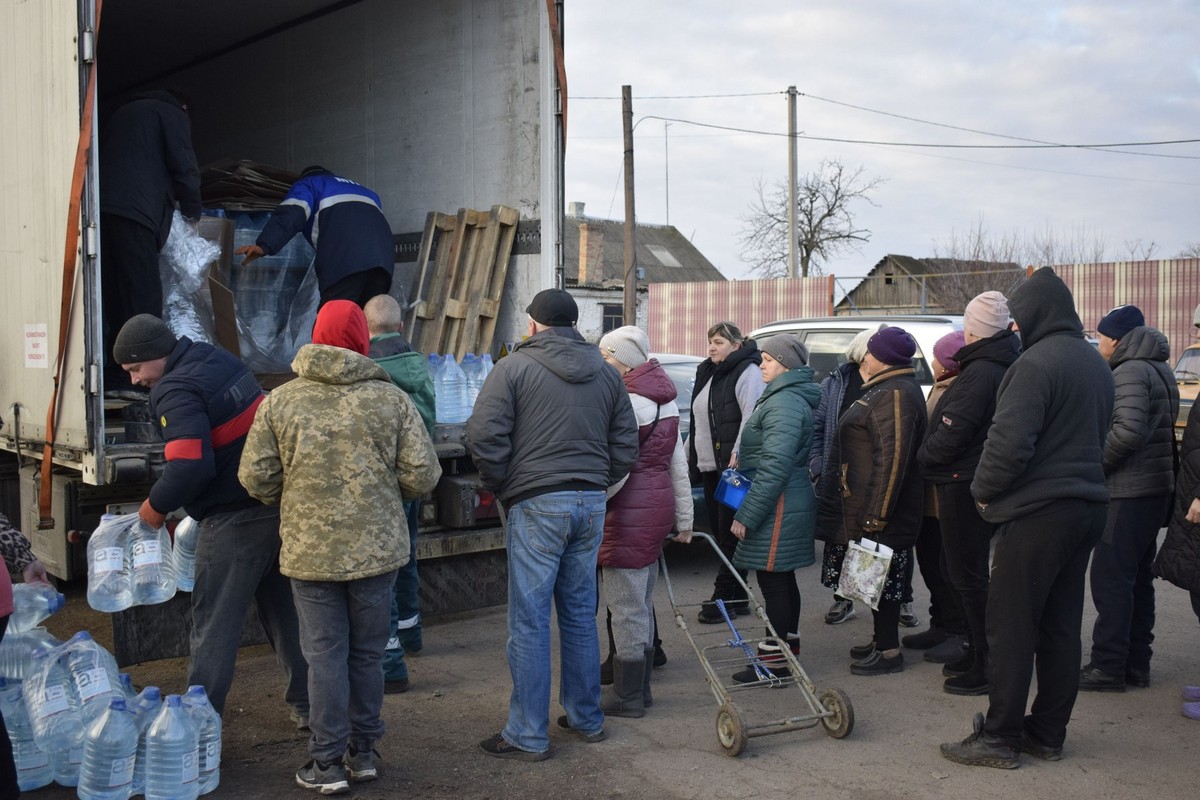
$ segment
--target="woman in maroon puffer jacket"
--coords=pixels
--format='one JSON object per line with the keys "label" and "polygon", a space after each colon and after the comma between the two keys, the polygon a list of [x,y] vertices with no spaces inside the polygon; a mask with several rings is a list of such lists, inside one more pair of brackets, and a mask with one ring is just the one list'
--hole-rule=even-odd
{"label": "woman in maroon puffer jacket", "polygon": [[600,707],[610,716],[641,717],[652,701],[649,686],[653,657],[653,595],[657,574],[657,561],[665,539],[673,528],[679,531],[678,541],[690,541],[693,522],[693,507],[685,453],[679,431],[679,415],[674,384],[656,360],[648,358],[649,344],[646,334],[634,326],[621,327],[603,336],[599,346],[604,359],[621,373],[639,424],[639,457],[625,481],[609,490],[603,538],[598,557],[605,600],[611,613],[615,650],[612,687],[605,687]]}

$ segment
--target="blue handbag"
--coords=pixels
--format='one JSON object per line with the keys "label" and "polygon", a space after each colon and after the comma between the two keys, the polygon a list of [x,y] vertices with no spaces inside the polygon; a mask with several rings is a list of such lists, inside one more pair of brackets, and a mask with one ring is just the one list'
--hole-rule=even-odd
{"label": "blue handbag", "polygon": [[738,509],[752,486],[752,480],[732,467],[723,471],[719,482],[714,493],[716,500],[726,506],[734,510]]}

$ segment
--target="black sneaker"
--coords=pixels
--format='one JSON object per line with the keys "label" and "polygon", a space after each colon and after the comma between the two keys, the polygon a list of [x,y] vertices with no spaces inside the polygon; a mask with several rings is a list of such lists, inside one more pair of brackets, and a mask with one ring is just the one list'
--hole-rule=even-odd
{"label": "black sneaker", "polygon": [[901,645],[906,648],[913,649],[927,650],[941,644],[947,639],[948,633],[943,629],[932,626],[921,633],[906,635],[901,638]]}
{"label": "black sneaker", "polygon": [[825,616],[824,620],[826,624],[835,625],[840,624],[856,617],[853,600],[842,598],[837,598],[831,606]]}
{"label": "black sneaker", "polygon": [[870,642],[854,646],[850,650],[850,657],[856,661],[866,658],[876,651],[875,640],[871,640]]}
{"label": "black sneaker", "polygon": [[[715,603],[709,602],[705,602],[702,606],[697,618],[698,622],[702,624],[713,624],[724,623],[725,619],[722,615],[720,610]],[[732,605],[727,603],[725,606],[725,610],[731,620],[736,618],[738,614],[736,610]]]}
{"label": "black sneaker", "polygon": [[942,673],[944,677],[951,678],[961,676],[970,670],[974,664],[975,659],[975,655],[970,649],[957,659],[943,665]]}
{"label": "black sneaker", "polygon": [[867,658],[851,663],[850,670],[852,674],[868,676],[880,675],[904,671],[904,660],[902,652],[890,658],[883,655],[882,651],[874,650]]}
{"label": "black sneaker", "polygon": [[592,733],[587,733],[572,727],[566,715],[560,715],[557,719],[557,724],[560,728],[574,732],[579,738],[588,743],[597,743],[607,740],[607,733],[602,728]]}
{"label": "black sneaker", "polygon": [[979,696],[989,694],[989,684],[987,676],[980,669],[971,669],[959,676],[948,678],[943,685],[943,691],[949,694],[961,696]]}
{"label": "black sneaker", "polygon": [[410,687],[410,679],[406,677],[396,680],[387,680],[384,684],[384,694],[397,694],[407,692]]}
{"label": "black sneaker", "polygon": [[1062,746],[1054,747],[1041,744],[1032,739],[1027,732],[1023,732],[1020,747],[1020,751],[1042,760],[1047,761],[1060,761],[1062,758]]}
{"label": "black sneaker", "polygon": [[344,766],[340,763],[325,764],[314,759],[309,761],[299,769],[295,776],[296,783],[303,788],[315,790],[323,795],[341,794],[349,791],[349,784]]}
{"label": "black sneaker", "polygon": [[1131,686],[1139,688],[1148,688],[1150,685],[1150,673],[1148,669],[1143,670],[1127,667],[1125,674],[1125,682],[1127,686]]}
{"label": "black sneaker", "polygon": [[925,650],[923,656],[924,660],[934,663],[946,664],[954,662],[961,658],[967,651],[967,638],[960,635],[950,634],[939,644]]}
{"label": "black sneaker", "polygon": [[547,760],[550,756],[549,750],[538,752],[525,750],[514,745],[505,740],[500,732],[480,742],[480,748],[493,757],[533,762]]}
{"label": "black sneaker", "polygon": [[1126,682],[1123,675],[1115,675],[1104,672],[1089,663],[1080,671],[1079,691],[1122,693],[1126,690]]}
{"label": "black sneaker", "polygon": [[1015,769],[1019,767],[1019,752],[1016,748],[998,741],[983,730],[984,720],[982,713],[976,713],[973,720],[973,733],[960,742],[943,743],[940,747],[941,754],[950,761],[970,766],[983,766],[1004,769]]}

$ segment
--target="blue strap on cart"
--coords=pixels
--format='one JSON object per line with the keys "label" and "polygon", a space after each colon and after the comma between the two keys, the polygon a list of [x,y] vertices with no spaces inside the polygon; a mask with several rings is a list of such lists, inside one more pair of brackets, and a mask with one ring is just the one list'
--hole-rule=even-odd
{"label": "blue strap on cart", "polygon": [[725,606],[725,601],[721,599],[715,599],[715,604],[733,634],[733,638],[727,641],[727,645],[732,648],[741,648],[753,667],[759,680],[776,682],[780,679],[764,665],[756,652],[743,638],[731,619]]}

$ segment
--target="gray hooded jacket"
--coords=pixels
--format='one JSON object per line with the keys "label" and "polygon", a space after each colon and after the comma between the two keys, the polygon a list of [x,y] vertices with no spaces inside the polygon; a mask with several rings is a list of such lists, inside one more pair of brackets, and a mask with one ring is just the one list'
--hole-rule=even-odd
{"label": "gray hooded jacket", "polygon": [[576,488],[605,489],[624,478],[638,458],[638,427],[629,396],[617,371],[603,360],[596,345],[588,343],[572,328],[553,328],[542,331],[517,345],[510,355],[498,361],[484,383],[466,427],[469,449],[485,487],[495,492],[506,506],[537,495]]}

